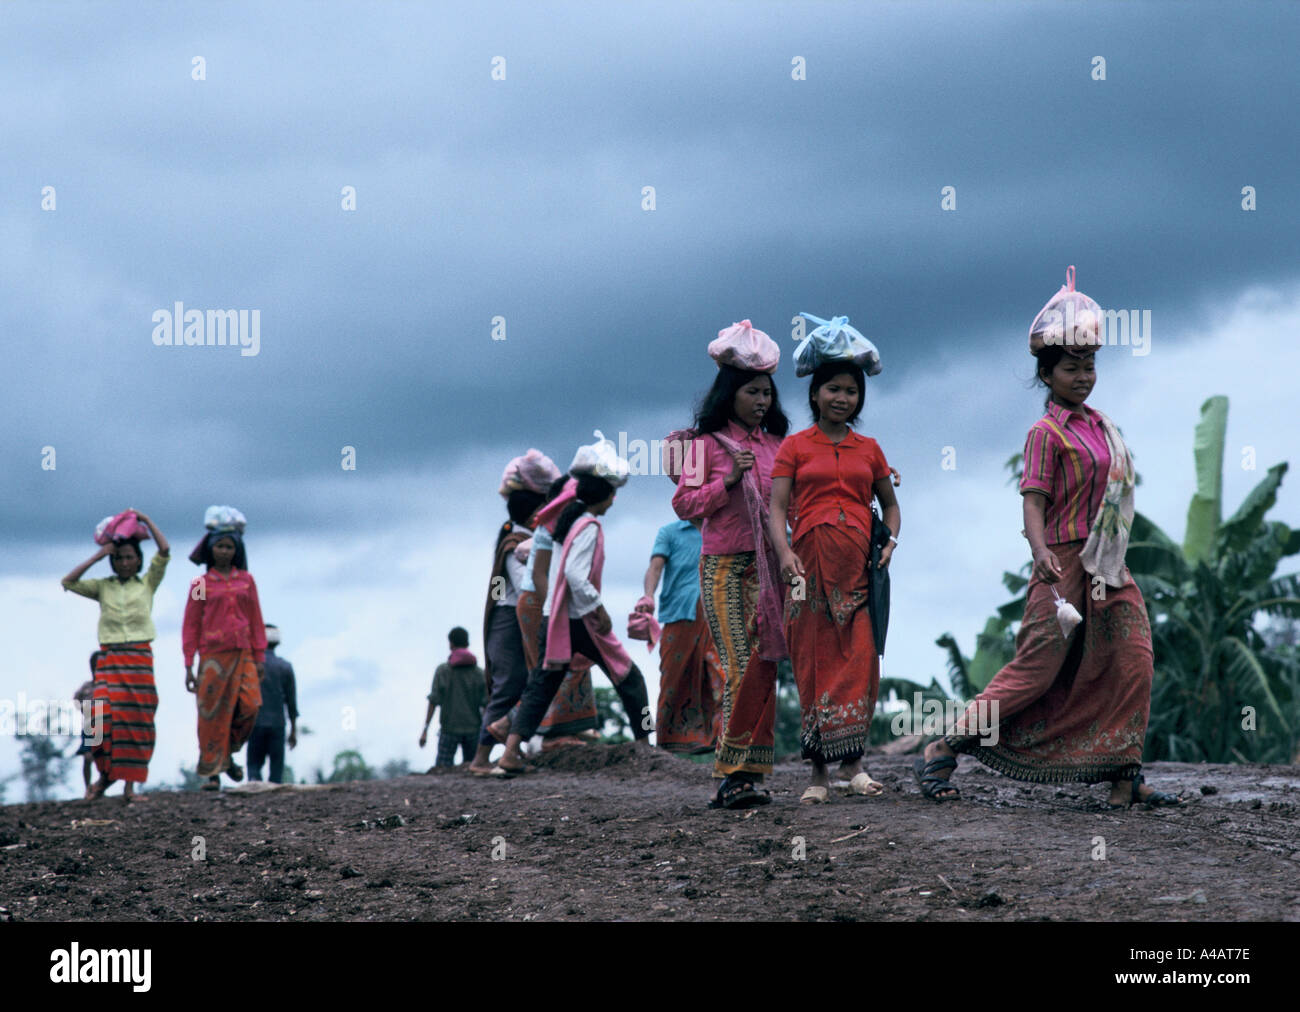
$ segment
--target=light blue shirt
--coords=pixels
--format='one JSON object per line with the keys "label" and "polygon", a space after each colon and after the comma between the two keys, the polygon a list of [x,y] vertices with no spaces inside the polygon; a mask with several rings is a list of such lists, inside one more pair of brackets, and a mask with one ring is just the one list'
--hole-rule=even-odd
{"label": "light blue shirt", "polygon": [[695,619],[699,594],[699,562],[702,546],[702,535],[690,521],[680,520],[663,526],[657,533],[651,556],[663,556],[666,560],[659,592],[658,620],[662,624]]}

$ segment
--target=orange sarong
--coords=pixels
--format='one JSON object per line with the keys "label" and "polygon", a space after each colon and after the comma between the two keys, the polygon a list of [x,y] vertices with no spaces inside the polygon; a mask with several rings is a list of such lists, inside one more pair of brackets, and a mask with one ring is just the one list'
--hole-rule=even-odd
{"label": "orange sarong", "polygon": [[792,548],[804,566],[806,580],[801,601],[794,599],[793,591],[787,593],[785,632],[802,712],[801,742],[803,756],[824,763],[857,759],[866,749],[879,686],[879,659],[876,653],[868,608],[870,541],[865,533],[849,525],[820,524],[805,531]]}
{"label": "orange sarong", "polygon": [[261,702],[260,679],[250,650],[226,650],[200,656],[197,680],[198,733],[200,754],[197,771],[198,775],[205,778],[217,775],[226,770],[234,754],[244,745],[252,731]]}

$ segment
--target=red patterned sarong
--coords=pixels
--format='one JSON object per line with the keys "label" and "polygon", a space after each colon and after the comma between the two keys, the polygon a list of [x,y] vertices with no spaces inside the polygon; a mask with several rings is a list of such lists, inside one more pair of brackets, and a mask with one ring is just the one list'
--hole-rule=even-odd
{"label": "red patterned sarong", "polygon": [[158,700],[153,673],[153,661],[150,642],[101,644],[102,653],[97,662],[93,690],[93,714],[102,715],[100,727],[102,741],[91,752],[98,770],[107,780],[143,783],[147,780],[147,769],[156,741],[154,718]]}
{"label": "red patterned sarong", "polygon": [[[575,734],[581,731],[596,729],[600,726],[591,675],[592,661],[579,654],[572,658],[570,669],[538,729],[538,733],[548,738]],[[516,609],[521,631],[526,660],[530,672],[539,665],[538,640],[542,622],[542,601],[535,592],[522,591]]]}
{"label": "red patterned sarong", "polygon": [[657,747],[674,752],[699,752],[714,748],[723,731],[723,700],[725,675],[711,636],[702,604],[698,599],[695,619],[667,623],[662,629],[662,639],[659,646],[661,679],[656,726]]}
{"label": "red patterned sarong", "polygon": [[260,681],[251,650],[226,650],[200,656],[197,680],[198,732],[200,755],[197,772],[203,778],[218,775],[228,767],[231,758],[245,743],[252,731],[261,702]]}
{"label": "red patterned sarong", "polygon": [[[1056,591],[1078,609],[1084,620],[1066,640],[1057,621],[1052,585],[1035,576],[1030,579],[1024,617],[1017,638],[1017,654],[973,701],[945,739],[954,750],[967,752],[989,767],[1019,780],[1048,783],[1132,780],[1139,773],[1149,713],[1153,660],[1150,626],[1141,592],[1131,580],[1124,588],[1096,587],[1079,560],[1084,540],[1049,546],[1064,570]],[[987,725],[996,701],[998,738],[995,745],[982,745],[979,735],[979,707],[983,705]]]}
{"label": "red patterned sarong", "polygon": [[802,601],[794,599],[794,588],[787,592],[785,631],[802,711],[801,743],[803,756],[824,763],[860,758],[869,742],[870,725],[879,687],[879,659],[876,653],[868,609],[870,542],[866,533],[847,525],[821,524],[808,529],[792,547],[806,570]]}
{"label": "red patterned sarong", "polygon": [[731,555],[701,555],[701,598],[711,634],[725,673],[723,700],[723,735],[718,745],[713,776],[718,779],[737,772],[771,774],[774,759],[777,663],[761,659],[758,648],[758,613],[759,577],[753,551]]}

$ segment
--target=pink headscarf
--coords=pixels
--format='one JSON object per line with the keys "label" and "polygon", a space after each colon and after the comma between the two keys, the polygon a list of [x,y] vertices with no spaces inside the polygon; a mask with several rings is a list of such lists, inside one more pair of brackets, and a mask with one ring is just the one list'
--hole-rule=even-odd
{"label": "pink headscarf", "polygon": [[571,477],[564,485],[560,493],[550,502],[546,504],[534,515],[534,529],[544,526],[553,535],[560,515],[566,506],[575,500],[577,496],[577,480]]}
{"label": "pink headscarf", "polygon": [[728,365],[747,371],[774,373],[779,363],[780,353],[778,345],[767,334],[752,327],[751,321],[746,319],[720,331],[717,338],[708,345],[708,354],[720,365]]}

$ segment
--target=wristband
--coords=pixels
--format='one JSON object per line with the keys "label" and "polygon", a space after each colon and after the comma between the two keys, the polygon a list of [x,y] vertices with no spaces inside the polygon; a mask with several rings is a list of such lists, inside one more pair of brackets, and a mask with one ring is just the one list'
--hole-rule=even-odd
{"label": "wristband", "polygon": [[891,535],[888,540],[896,546],[897,546],[898,542],[898,538]]}

